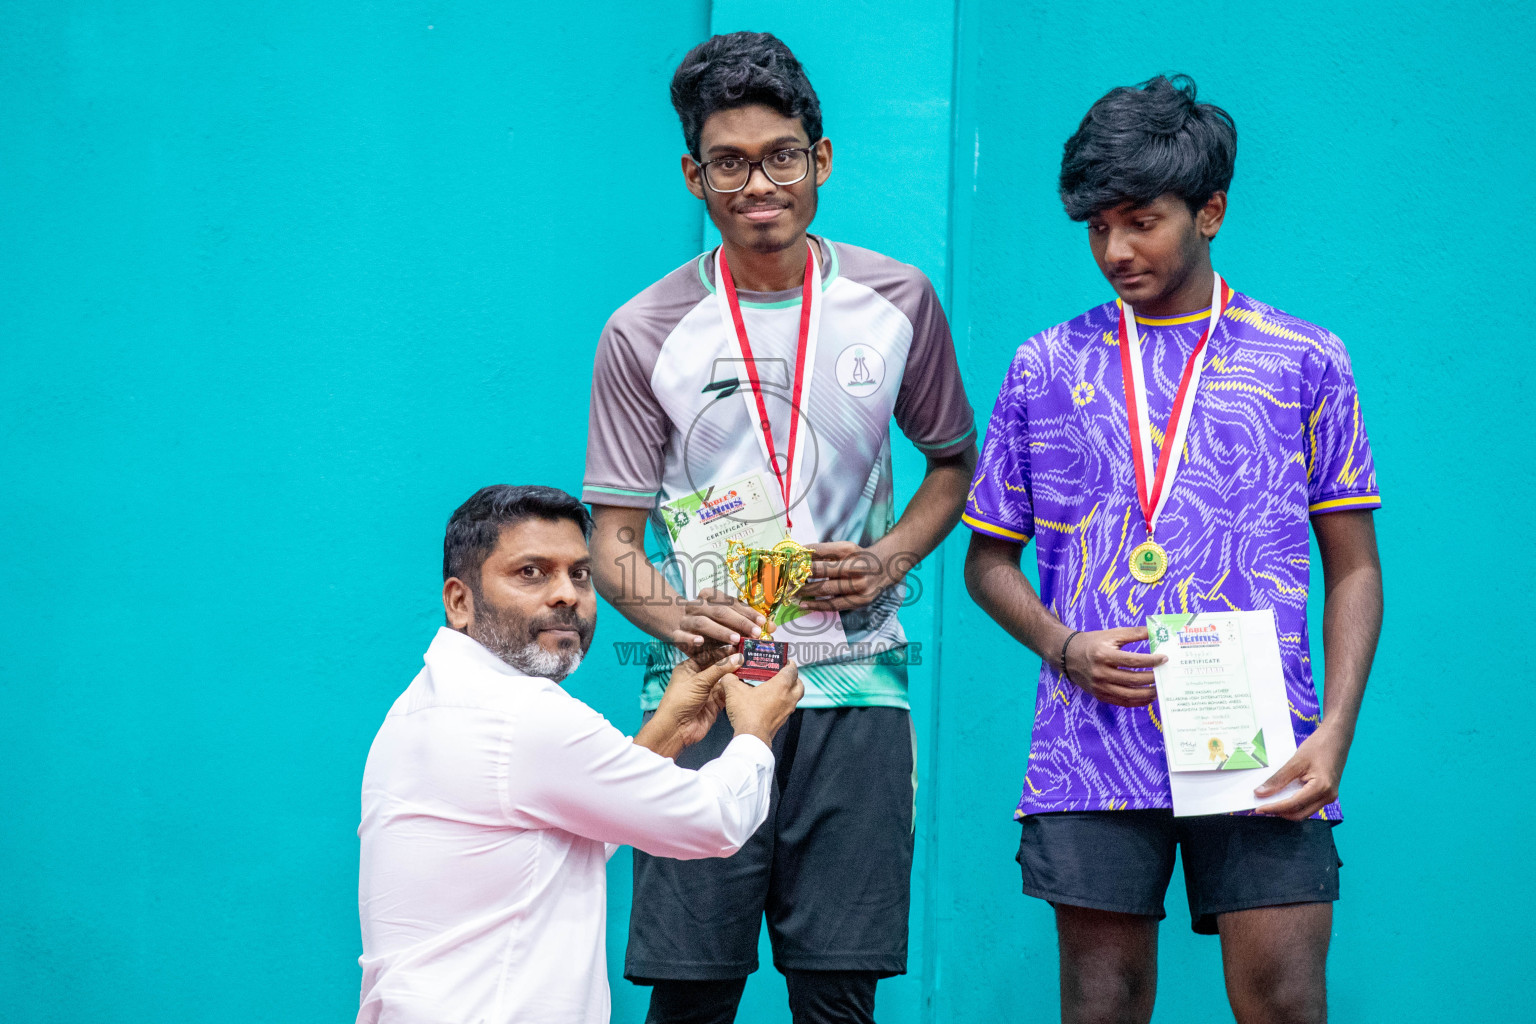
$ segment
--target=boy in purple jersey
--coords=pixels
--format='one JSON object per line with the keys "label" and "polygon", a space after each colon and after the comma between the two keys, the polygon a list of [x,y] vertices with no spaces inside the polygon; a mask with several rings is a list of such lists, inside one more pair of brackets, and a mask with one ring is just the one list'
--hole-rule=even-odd
{"label": "boy in purple jersey", "polygon": [[[1236,126],[1223,110],[1197,101],[1192,80],[1156,78],[1137,88],[1116,88],[1094,104],[1065,148],[1060,184],[1068,215],[1088,224],[1090,251],[1119,297],[1027,340],[1019,349],[998,397],[963,519],[974,532],[966,564],[968,591],[996,621],[1043,660],[1025,785],[1018,812],[1024,892],[1052,902],[1058,926],[1063,1021],[1150,1021],[1155,995],[1157,930],[1177,848],[1182,854],[1194,931],[1220,935],[1229,999],[1239,1023],[1325,1020],[1324,971],[1340,865],[1330,831],[1341,817],[1336,798],[1382,620],[1382,592],[1371,510],[1380,506],[1372,460],[1345,347],[1332,333],[1217,285],[1209,251],[1225,215],[1236,150]],[[1151,670],[1163,658],[1143,652],[1149,613],[1266,609],[1274,611],[1298,752],[1256,791],[1264,799],[1296,780],[1301,788],[1247,814],[1174,818]],[[1160,512],[1149,512],[1139,492],[1128,405],[1133,392],[1122,316],[1134,315],[1155,462],[1187,367],[1203,358],[1181,460]],[[1309,524],[1318,541],[1324,573],[1325,703],[1320,710],[1308,660]],[[1131,574],[1130,553],[1144,556],[1150,541],[1167,561],[1151,583]],[[1022,548],[1036,541],[1040,594],[1019,569]],[[1226,303],[1211,322],[1213,293]]]}

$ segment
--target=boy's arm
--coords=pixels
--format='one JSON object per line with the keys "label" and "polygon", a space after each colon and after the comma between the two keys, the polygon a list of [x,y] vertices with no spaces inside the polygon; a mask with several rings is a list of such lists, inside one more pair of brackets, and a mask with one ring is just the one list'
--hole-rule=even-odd
{"label": "boy's arm", "polygon": [[[1047,609],[1019,567],[1023,545],[975,532],[971,539],[965,566],[965,578],[969,595],[1008,633],[1089,694],[1102,702],[1135,708],[1149,704],[1156,697],[1150,669],[1166,660],[1165,656],[1122,651],[1125,644],[1147,639],[1146,627],[1127,627],[1075,633]],[[1067,662],[1063,668],[1062,653],[1065,645]]]}
{"label": "boy's arm", "polygon": [[892,530],[866,548],[846,540],[812,545],[816,555],[812,575],[817,581],[803,589],[800,604],[810,610],[850,610],[868,605],[905,576],[942,542],[960,520],[977,460],[973,411],[967,399],[949,327],[935,289],[925,276],[913,271],[886,295],[909,319],[913,331],[892,415],[902,433],[926,454],[927,462],[923,480]]}
{"label": "boy's arm", "polygon": [[1303,742],[1293,757],[1255,792],[1262,797],[1274,794],[1293,780],[1302,780],[1302,790],[1285,799],[1260,807],[1258,811],[1295,820],[1306,819],[1337,798],[1340,781],[1354,733],[1382,623],[1383,611],[1382,577],[1371,511],[1343,511],[1312,516],[1311,522],[1318,541],[1323,570],[1325,590],[1323,633],[1324,655],[1324,694],[1322,719],[1316,731]]}
{"label": "boy's arm", "polygon": [[646,555],[644,541],[647,519],[662,487],[664,454],[673,426],[649,382],[663,338],[657,335],[656,317],[625,307],[605,325],[595,357],[582,499],[593,506],[594,529],[591,541],[594,581],[600,594],[646,633],[697,654],[716,644],[733,645],[741,633],[758,636],[759,615],[732,599],[708,590],[699,601],[689,602],[674,592]]}
{"label": "boy's arm", "polygon": [[711,588],[704,591],[698,601],[689,602],[677,594],[647,557],[643,538],[649,510],[642,508],[593,504],[594,527],[591,542],[594,579],[598,592],[628,619],[645,632],[694,654],[714,644],[734,645],[741,635],[760,637],[763,618],[747,606]]}
{"label": "boy's arm", "polygon": [[895,526],[867,549],[850,542],[831,542],[811,545],[816,554],[812,575],[819,580],[803,587],[799,604],[809,610],[844,610],[867,606],[887,588],[902,581],[907,573],[938,546],[959,521],[977,457],[974,443],[958,454],[942,457],[928,456],[924,478]]}

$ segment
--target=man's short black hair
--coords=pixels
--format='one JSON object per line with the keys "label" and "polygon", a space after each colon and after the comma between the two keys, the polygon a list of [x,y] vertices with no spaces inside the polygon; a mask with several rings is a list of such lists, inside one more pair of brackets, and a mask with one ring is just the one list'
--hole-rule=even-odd
{"label": "man's short black hair", "polygon": [[588,510],[578,499],[561,490],[545,486],[491,485],[479,490],[454,511],[448,522],[444,540],[443,579],[456,577],[478,591],[482,565],[498,544],[502,528],[531,518],[554,520],[569,519],[581,528],[584,539],[590,539],[593,523]]}
{"label": "man's short black hair", "polygon": [[1158,76],[1135,87],[1117,87],[1095,102],[1065,146],[1058,188],[1069,217],[1076,222],[1129,201],[1140,207],[1171,191],[1185,201],[1193,212],[1202,208],[1214,192],[1227,190],[1233,175],[1237,145],[1235,122],[1226,111],[1209,103],[1196,103],[1196,83],[1186,75]]}
{"label": "man's short black hair", "polygon": [[714,36],[691,49],[675,71],[670,88],[671,101],[680,118],[688,151],[697,160],[701,159],[699,144],[702,127],[709,116],[715,112],[757,104],[766,105],[786,117],[799,118],[811,144],[821,140],[822,120],[819,101],[799,61],[782,41],[770,34],[744,31]]}

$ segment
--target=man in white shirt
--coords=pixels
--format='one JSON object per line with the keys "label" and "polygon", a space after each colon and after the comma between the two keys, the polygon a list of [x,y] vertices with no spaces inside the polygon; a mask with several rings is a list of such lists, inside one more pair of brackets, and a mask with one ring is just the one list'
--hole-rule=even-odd
{"label": "man in white shirt", "polygon": [[[425,667],[392,707],[370,750],[363,779],[359,902],[363,944],[360,1024],[479,1024],[607,1022],[610,1008],[605,961],[605,866],[614,844],[629,844],[658,856],[688,858],[731,856],[757,830],[768,813],[774,761],[769,744],[803,692],[794,665],[754,689],[730,674],[737,657],[706,667],[687,662],[674,673],[660,707],[632,741],[560,686],[591,644],[596,611],[587,544],[592,522],[580,501],[553,488],[495,486],[477,492],[451,516],[445,537],[443,598],[447,619],[425,654]],[[694,772],[669,760],[708,732],[724,708],[736,735],[721,755]]]}

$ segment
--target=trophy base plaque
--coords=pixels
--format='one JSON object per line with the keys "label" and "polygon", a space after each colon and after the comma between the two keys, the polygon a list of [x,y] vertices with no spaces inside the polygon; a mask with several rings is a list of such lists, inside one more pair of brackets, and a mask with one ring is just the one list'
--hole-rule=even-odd
{"label": "trophy base plaque", "polygon": [[789,652],[787,643],[764,639],[755,639],[743,637],[737,646],[737,651],[743,655],[743,663],[734,673],[737,677],[747,681],[760,682],[768,679],[777,674],[787,664]]}

